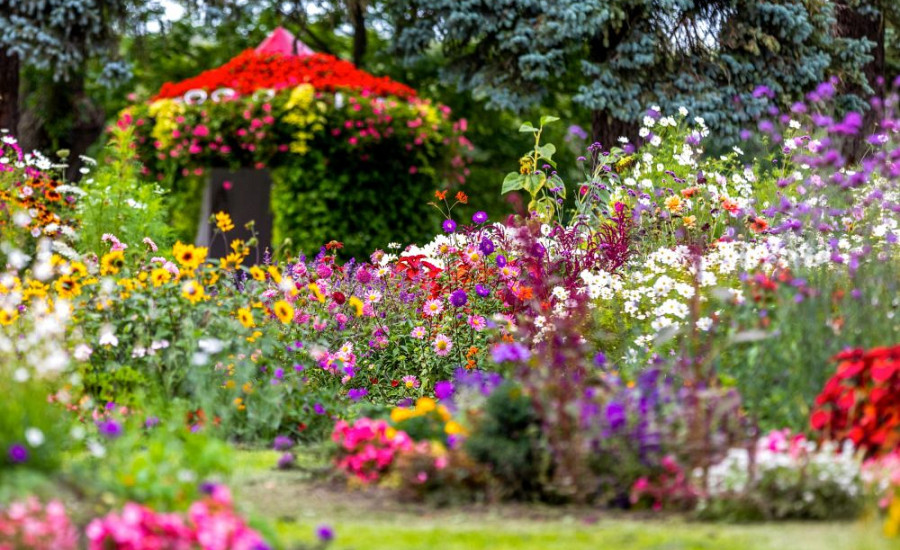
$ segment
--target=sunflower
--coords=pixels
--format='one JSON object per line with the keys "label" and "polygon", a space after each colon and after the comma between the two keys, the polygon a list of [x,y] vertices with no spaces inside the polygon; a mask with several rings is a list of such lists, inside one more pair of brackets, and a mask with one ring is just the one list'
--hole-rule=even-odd
{"label": "sunflower", "polygon": [[281,272],[274,266],[268,266],[268,272],[271,277],[276,284],[280,284],[282,280]]}
{"label": "sunflower", "polygon": [[259,267],[254,265],[254,266],[250,267],[249,272],[253,279],[260,281],[265,281],[266,277],[265,271]]}
{"label": "sunflower", "polygon": [[101,259],[101,275],[114,275],[119,273],[125,263],[124,258],[124,253],[120,249],[115,251],[112,251],[104,255]]}
{"label": "sunflower", "polygon": [[241,308],[237,310],[237,318],[245,328],[251,328],[255,325],[253,317],[252,312],[249,308]]}
{"label": "sunflower", "polygon": [[75,261],[69,264],[70,275],[77,278],[86,276],[88,272],[87,271],[87,267],[83,263]]}
{"label": "sunflower", "polygon": [[12,324],[18,317],[18,312],[14,309],[0,309],[0,325],[6,326]]}
{"label": "sunflower", "polygon": [[277,318],[284,324],[288,324],[293,319],[294,313],[293,307],[284,300],[279,300],[273,306],[273,311]]}
{"label": "sunflower", "polygon": [[220,266],[222,270],[229,270],[238,266],[243,260],[243,256],[239,253],[233,252],[220,259]]}
{"label": "sunflower", "polygon": [[68,299],[80,295],[81,291],[81,286],[73,276],[69,275],[61,276],[54,284],[54,287],[61,298]]}
{"label": "sunflower", "polygon": [[182,285],[181,293],[183,297],[187,299],[194,305],[205,298],[204,288],[198,284],[196,280],[189,280]]}
{"label": "sunflower", "polygon": [[186,245],[178,241],[173,248],[173,254],[176,260],[181,266],[190,271],[194,270],[202,264],[206,258],[208,250],[206,247],[196,247],[192,245]]}
{"label": "sunflower", "polygon": [[231,230],[235,227],[231,218],[229,214],[223,211],[221,211],[215,214],[216,224],[217,228],[224,233]]}

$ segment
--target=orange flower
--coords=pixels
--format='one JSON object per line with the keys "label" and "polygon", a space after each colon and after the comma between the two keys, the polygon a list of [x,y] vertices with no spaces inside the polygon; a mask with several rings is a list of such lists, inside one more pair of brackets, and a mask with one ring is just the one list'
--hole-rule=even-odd
{"label": "orange flower", "polygon": [[443,190],[445,191],[435,191],[435,197],[439,200],[446,200],[447,190]]}
{"label": "orange flower", "polygon": [[748,221],[748,224],[753,231],[759,233],[766,230],[768,227],[768,222],[764,218],[760,217],[755,217]]}
{"label": "orange flower", "polygon": [[467,204],[468,200],[467,196],[463,191],[458,191],[455,197],[457,201],[463,204]]}
{"label": "orange flower", "polygon": [[696,187],[691,187],[689,188],[683,189],[681,192],[682,197],[687,198],[689,198],[699,192],[699,189]]}

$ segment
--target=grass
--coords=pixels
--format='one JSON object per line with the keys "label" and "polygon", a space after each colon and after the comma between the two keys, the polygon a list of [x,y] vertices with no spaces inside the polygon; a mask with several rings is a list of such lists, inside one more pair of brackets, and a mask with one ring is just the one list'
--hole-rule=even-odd
{"label": "grass", "polygon": [[661,550],[887,550],[899,546],[881,537],[878,522],[801,522],[736,525],[694,522],[677,517],[612,513],[581,507],[554,507],[538,504],[475,505],[437,508],[421,504],[398,502],[388,490],[370,488],[350,488],[327,479],[320,459],[313,455],[299,455],[301,469],[289,471],[272,470],[279,454],[271,451],[241,451],[236,462],[233,484],[240,499],[252,513],[275,521],[278,533],[288,545],[312,541],[315,527],[324,523],[333,526],[337,536],[331,550],[383,550],[442,549],[450,550],[507,549],[574,550],[586,549]]}

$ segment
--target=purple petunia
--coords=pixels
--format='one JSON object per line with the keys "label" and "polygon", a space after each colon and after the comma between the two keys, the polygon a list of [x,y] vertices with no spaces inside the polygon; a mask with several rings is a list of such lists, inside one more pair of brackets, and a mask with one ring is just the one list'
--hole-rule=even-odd
{"label": "purple petunia", "polygon": [[28,460],[28,452],[25,446],[19,443],[15,443],[9,446],[8,453],[9,458],[12,463],[22,463]]}
{"label": "purple petunia", "polygon": [[452,397],[454,391],[454,387],[451,381],[440,381],[435,384],[434,391],[436,396],[440,400],[446,400]]}
{"label": "purple petunia", "polygon": [[477,224],[481,224],[486,222],[488,220],[488,216],[486,212],[482,211],[477,211],[472,217],[472,221]]}
{"label": "purple petunia", "polygon": [[502,343],[492,348],[492,358],[495,363],[512,362],[524,362],[528,360],[531,354],[527,347],[519,343]]}
{"label": "purple petunia", "polygon": [[467,302],[467,295],[465,291],[460,289],[451,292],[449,300],[452,305],[456,307],[460,307],[464,306]]}
{"label": "purple petunia", "polygon": [[349,390],[347,395],[351,400],[356,401],[360,400],[368,394],[368,390],[364,388],[355,388]]}
{"label": "purple petunia", "polygon": [[123,429],[121,425],[114,420],[110,420],[98,423],[98,429],[101,435],[109,439],[115,439],[122,435]]}
{"label": "purple petunia", "polygon": [[492,240],[486,237],[484,237],[481,241],[479,245],[479,249],[483,255],[487,256],[494,252],[495,246]]}
{"label": "purple petunia", "polygon": [[322,524],[316,528],[316,537],[321,541],[327,542],[333,540],[335,536],[333,529],[330,526]]}
{"label": "purple petunia", "polygon": [[442,223],[442,227],[445,233],[454,233],[457,226],[456,222],[451,219],[447,219]]}
{"label": "purple petunia", "polygon": [[273,444],[273,448],[276,450],[283,451],[291,448],[294,444],[293,440],[289,437],[280,435],[275,437]]}

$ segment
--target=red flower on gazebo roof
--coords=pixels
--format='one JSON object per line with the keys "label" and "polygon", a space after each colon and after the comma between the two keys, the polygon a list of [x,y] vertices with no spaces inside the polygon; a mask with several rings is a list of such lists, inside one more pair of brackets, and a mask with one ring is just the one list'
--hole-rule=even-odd
{"label": "red flower on gazebo roof", "polygon": [[199,89],[211,92],[220,88],[230,88],[241,94],[250,94],[261,89],[271,89],[275,90],[307,83],[321,91],[355,90],[381,96],[391,95],[403,98],[410,98],[416,95],[414,89],[385,77],[377,77],[357,68],[351,63],[327,54],[315,53],[285,30],[279,27],[255,50],[246,50],[224,65],[177,83],[165,83],[155,99],[178,97],[191,90]]}

